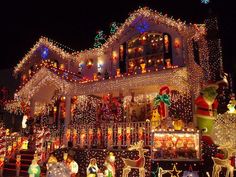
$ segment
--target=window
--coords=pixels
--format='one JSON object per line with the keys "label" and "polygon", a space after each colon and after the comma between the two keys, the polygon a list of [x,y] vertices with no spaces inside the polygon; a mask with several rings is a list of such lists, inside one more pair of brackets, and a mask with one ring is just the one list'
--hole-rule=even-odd
{"label": "window", "polygon": [[171,40],[170,35],[166,34],[158,33],[143,33],[143,34],[128,41],[127,47],[127,62],[128,72],[131,73],[135,71],[133,70],[140,69],[140,64],[141,64],[145,63],[147,68],[154,69],[159,67],[170,66],[172,61]]}

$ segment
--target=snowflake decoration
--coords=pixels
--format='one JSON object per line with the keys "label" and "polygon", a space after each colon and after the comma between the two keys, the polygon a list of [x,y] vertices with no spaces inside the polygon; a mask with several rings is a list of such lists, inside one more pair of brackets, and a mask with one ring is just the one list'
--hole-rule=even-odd
{"label": "snowflake decoration", "polygon": [[209,4],[210,0],[201,0],[201,3],[205,4]]}
{"label": "snowflake decoration", "polygon": [[147,31],[149,27],[149,26],[148,22],[143,20],[144,21],[142,21],[136,26],[136,30],[137,30],[141,33],[143,33]]}
{"label": "snowflake decoration", "polygon": [[49,49],[46,47],[42,48],[41,49],[41,56],[43,59],[47,59],[49,54]]}

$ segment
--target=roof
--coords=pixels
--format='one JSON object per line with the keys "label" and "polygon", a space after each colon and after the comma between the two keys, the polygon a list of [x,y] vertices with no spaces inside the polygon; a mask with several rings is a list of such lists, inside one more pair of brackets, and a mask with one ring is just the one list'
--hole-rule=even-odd
{"label": "roof", "polygon": [[[71,57],[71,54],[74,50],[64,46],[60,44],[59,43],[42,36],[30,50],[17,65],[14,69],[14,72],[15,74],[21,71],[23,67],[28,61],[37,49],[42,45],[49,48],[51,50],[60,53],[61,57],[63,58],[67,58]],[[64,47],[61,47],[62,46]]]}
{"label": "roof", "polygon": [[[37,48],[43,45],[54,51],[58,52],[61,56],[62,58],[67,59],[74,59],[78,60],[80,58],[84,58],[84,56],[93,55],[99,55],[103,54],[104,50],[108,48],[118,39],[120,38],[126,29],[130,27],[135,20],[141,16],[156,22],[156,23],[163,24],[167,25],[169,27],[174,28],[180,33],[187,36],[190,35],[195,36],[193,35],[199,36],[199,34],[205,33],[205,28],[202,26],[198,26],[195,24],[191,24],[187,25],[186,23],[181,21],[180,19],[176,20],[172,18],[157,12],[146,7],[142,7],[144,8],[140,8],[132,13],[130,15],[123,24],[119,27],[115,33],[115,34],[111,35],[103,45],[99,48],[94,48],[82,51],[74,51],[70,49],[70,51],[67,51],[64,45],[62,49],[60,45],[60,44],[45,37],[41,37],[37,43],[30,50],[17,65],[14,70],[15,75],[16,74],[21,71],[23,67],[31,57],[33,53],[37,50]],[[189,31],[193,31],[190,34]]]}
{"label": "roof", "polygon": [[96,80],[84,82],[83,79],[73,80],[65,77],[61,77],[61,74],[59,74],[50,68],[43,65],[32,77],[30,80],[23,85],[20,86],[16,93],[19,100],[27,100],[33,97],[38,96],[37,98],[40,99],[47,97],[47,101],[51,99],[53,95],[55,90],[59,90],[60,94],[69,95],[86,95],[103,93],[107,93],[113,91],[118,91],[122,90],[128,92],[130,91],[130,87],[132,84],[132,89],[138,89],[153,92],[157,90],[157,87],[166,84],[173,89],[181,90],[183,93],[188,92],[188,88],[189,86],[187,82],[187,71],[186,67],[177,68],[173,69],[167,69],[160,72],[159,71],[153,72],[148,72],[144,74],[130,75],[127,77],[123,77],[113,78],[106,80]]}

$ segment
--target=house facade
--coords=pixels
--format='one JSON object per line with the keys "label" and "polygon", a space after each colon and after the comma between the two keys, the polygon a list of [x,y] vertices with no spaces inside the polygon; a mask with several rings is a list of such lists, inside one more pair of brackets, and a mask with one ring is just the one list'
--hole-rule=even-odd
{"label": "house facade", "polygon": [[[147,8],[140,8],[132,13],[121,26],[117,28],[115,32],[102,44],[95,48],[82,51],[75,51],[65,47],[60,44],[45,37],[41,37],[17,65],[14,70],[14,74],[21,78],[21,83],[15,94],[15,98],[13,102],[9,103],[6,107],[10,112],[21,112],[31,118],[46,116],[49,119],[47,123],[54,124],[64,129],[64,135],[69,130],[67,139],[73,134],[71,128],[82,124],[109,123],[146,122],[158,122],[152,129],[158,128],[163,129],[173,127],[170,122],[181,119],[182,121],[182,128],[194,125],[194,114],[193,101],[199,93],[201,86],[205,84],[209,75],[208,50],[208,45],[206,39],[206,27],[202,24],[187,24],[179,20],[174,19]],[[171,104],[165,103],[155,103],[158,94],[160,96],[167,95]],[[80,134],[76,128],[76,133]]]}

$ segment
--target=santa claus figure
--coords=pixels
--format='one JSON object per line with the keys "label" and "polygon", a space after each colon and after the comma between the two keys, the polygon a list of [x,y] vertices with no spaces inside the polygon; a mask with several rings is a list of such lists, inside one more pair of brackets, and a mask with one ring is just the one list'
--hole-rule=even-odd
{"label": "santa claus figure", "polygon": [[217,114],[218,101],[216,100],[217,94],[218,85],[216,84],[210,84],[208,85],[202,89],[200,96],[199,95],[195,101],[196,109],[196,115],[198,128],[203,131],[204,134],[206,134],[210,135],[211,133],[213,124],[215,117]]}

